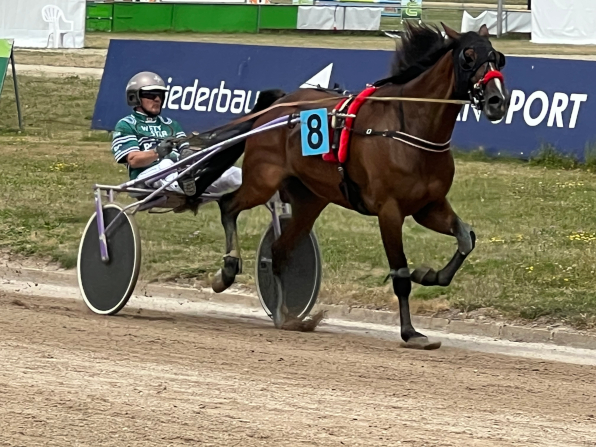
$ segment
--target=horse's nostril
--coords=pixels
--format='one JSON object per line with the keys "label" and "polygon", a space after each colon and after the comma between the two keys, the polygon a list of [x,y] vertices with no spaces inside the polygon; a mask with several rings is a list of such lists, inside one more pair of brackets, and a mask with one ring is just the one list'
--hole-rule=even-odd
{"label": "horse's nostril", "polygon": [[503,99],[496,95],[495,96],[491,96],[488,101],[489,104],[495,106],[497,106],[501,104]]}

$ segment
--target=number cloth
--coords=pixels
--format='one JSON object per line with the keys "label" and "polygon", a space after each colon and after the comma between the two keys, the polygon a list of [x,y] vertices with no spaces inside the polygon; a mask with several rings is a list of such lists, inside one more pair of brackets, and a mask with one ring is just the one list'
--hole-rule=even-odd
{"label": "number cloth", "polygon": [[300,112],[301,126],[302,150],[302,156],[317,155],[321,155],[329,152],[329,141],[328,122],[327,109],[317,109],[313,110],[308,110]]}

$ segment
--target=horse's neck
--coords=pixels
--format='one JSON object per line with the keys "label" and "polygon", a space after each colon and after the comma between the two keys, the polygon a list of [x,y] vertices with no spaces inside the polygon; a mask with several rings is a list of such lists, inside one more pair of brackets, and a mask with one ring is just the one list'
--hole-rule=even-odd
{"label": "horse's neck", "polygon": [[[406,125],[406,132],[421,138],[438,143],[444,143],[450,139],[456,122],[457,116],[461,109],[460,105],[441,103],[412,103],[404,102],[402,108]],[[455,86],[455,76],[451,50],[437,62],[433,67],[405,85],[403,91],[403,96],[422,98],[451,99]],[[414,117],[418,119],[409,119]]]}

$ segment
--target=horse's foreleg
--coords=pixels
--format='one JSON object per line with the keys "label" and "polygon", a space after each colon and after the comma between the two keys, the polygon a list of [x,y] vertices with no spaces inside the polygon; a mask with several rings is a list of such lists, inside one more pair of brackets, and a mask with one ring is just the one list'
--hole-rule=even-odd
{"label": "horse's foreleg", "polygon": [[378,215],[381,233],[384,246],[389,263],[394,292],[397,296],[399,301],[401,338],[405,341],[404,347],[420,349],[436,349],[440,347],[440,342],[431,343],[427,337],[416,331],[412,325],[409,306],[409,296],[411,292],[411,280],[406,257],[403,249],[402,228],[404,218],[396,202],[392,201],[385,203]]}
{"label": "horse's foreleg", "polygon": [[423,226],[437,232],[456,237],[458,244],[458,249],[452,258],[446,266],[438,272],[430,268],[416,268],[412,274],[412,281],[425,286],[448,286],[468,255],[475,247],[476,236],[471,226],[462,221],[455,213],[446,198],[442,201],[438,202],[432,204],[413,216],[416,221]]}

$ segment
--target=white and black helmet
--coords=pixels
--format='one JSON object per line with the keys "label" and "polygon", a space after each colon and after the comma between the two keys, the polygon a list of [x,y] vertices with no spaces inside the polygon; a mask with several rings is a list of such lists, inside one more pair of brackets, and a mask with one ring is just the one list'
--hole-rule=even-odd
{"label": "white and black helmet", "polygon": [[132,77],[127,84],[126,91],[127,104],[132,107],[136,107],[141,105],[141,102],[139,93],[141,90],[150,91],[163,91],[164,95],[167,90],[165,83],[161,77],[155,73],[146,71],[145,72],[141,72]]}

